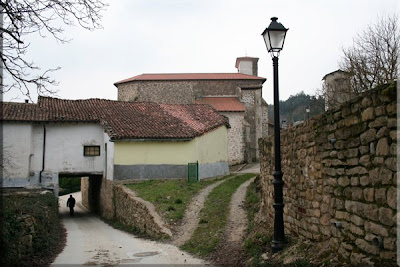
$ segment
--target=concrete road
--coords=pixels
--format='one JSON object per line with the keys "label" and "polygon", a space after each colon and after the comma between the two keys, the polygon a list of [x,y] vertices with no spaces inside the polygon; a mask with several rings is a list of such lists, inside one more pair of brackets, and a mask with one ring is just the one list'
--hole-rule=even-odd
{"label": "concrete road", "polygon": [[67,243],[62,253],[60,253],[52,265],[74,264],[85,265],[101,265],[112,266],[128,264],[205,264],[204,261],[195,258],[180,250],[176,246],[138,238],[130,234],[114,229],[86,210],[81,204],[81,192],[72,194],[77,201],[74,218],[69,216],[69,210],[66,206],[66,202],[69,195],[59,197],[60,209],[60,213],[67,232]]}
{"label": "concrete road", "polygon": [[237,173],[249,173],[260,174],[260,163],[248,163],[250,164],[246,164],[241,170],[236,172]]}

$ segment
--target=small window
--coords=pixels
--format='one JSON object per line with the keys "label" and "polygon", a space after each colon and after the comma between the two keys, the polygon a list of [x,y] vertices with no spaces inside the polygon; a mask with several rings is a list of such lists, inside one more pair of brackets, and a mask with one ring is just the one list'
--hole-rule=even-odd
{"label": "small window", "polygon": [[84,156],[100,156],[100,146],[84,146]]}

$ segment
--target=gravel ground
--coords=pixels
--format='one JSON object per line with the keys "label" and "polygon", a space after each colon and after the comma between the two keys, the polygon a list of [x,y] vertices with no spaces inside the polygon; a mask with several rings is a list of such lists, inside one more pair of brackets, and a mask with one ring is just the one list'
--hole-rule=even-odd
{"label": "gravel ground", "polygon": [[221,243],[216,250],[211,256],[211,261],[218,265],[239,266],[244,265],[244,257],[242,251],[242,247],[243,241],[245,236],[248,223],[247,214],[244,205],[247,189],[250,184],[254,181],[255,177],[254,177],[241,185],[233,195],[230,204],[229,218],[226,226],[223,239]]}

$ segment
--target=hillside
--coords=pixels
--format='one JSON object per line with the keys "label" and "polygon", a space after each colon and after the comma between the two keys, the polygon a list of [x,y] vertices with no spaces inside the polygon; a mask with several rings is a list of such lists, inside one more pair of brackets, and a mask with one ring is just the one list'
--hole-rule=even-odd
{"label": "hillside", "polygon": [[[308,116],[311,117],[315,116],[324,112],[325,103],[323,98],[305,94],[303,91],[293,96],[290,96],[287,100],[283,101],[281,100],[279,105],[280,109],[280,117],[281,121],[285,121],[291,124],[297,122],[306,120]],[[273,113],[274,105],[270,104],[269,107],[269,121],[273,124]],[[306,111],[307,106],[310,108],[310,114],[308,115]]]}

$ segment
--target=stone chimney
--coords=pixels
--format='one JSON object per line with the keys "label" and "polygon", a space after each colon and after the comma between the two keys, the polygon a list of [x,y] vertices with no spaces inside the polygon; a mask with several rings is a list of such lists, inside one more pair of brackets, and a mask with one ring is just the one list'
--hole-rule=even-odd
{"label": "stone chimney", "polygon": [[236,63],[235,66],[238,70],[239,73],[256,76],[258,76],[258,62],[259,58],[247,57],[239,57],[236,59]]}

